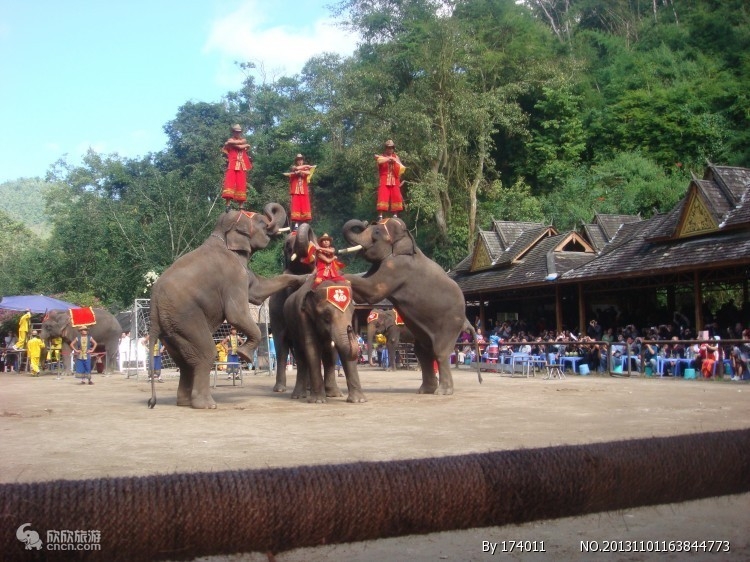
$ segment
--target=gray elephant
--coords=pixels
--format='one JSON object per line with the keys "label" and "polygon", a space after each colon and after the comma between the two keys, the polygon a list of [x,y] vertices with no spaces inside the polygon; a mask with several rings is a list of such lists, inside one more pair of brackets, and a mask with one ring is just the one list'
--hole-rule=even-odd
{"label": "gray elephant", "polygon": [[[215,408],[216,404],[210,393],[210,372],[215,360],[216,350],[212,335],[224,320],[247,336],[247,341],[237,350],[243,359],[251,361],[261,337],[260,329],[250,315],[248,303],[260,304],[273,293],[288,287],[299,287],[306,277],[284,274],[270,278],[259,277],[248,268],[247,263],[253,252],[268,245],[270,238],[286,220],[286,213],[281,205],[269,202],[262,213],[243,211],[229,211],[221,214],[212,233],[202,245],[177,260],[161,275],[152,288],[151,297],[151,310],[150,341],[161,340],[180,371],[176,405],[197,408]],[[153,407],[155,399],[154,395],[148,405]]]}
{"label": "gray elephant", "polygon": [[[287,333],[297,364],[297,379],[291,398],[305,397],[309,386],[308,402],[321,403],[326,402],[326,397],[343,396],[336,383],[335,366],[335,353],[339,355],[346,378],[348,390],[347,402],[356,403],[367,402],[362,390],[356,363],[359,351],[357,338],[352,325],[354,309],[350,284],[343,280],[326,280],[315,286],[315,279],[311,275],[307,281],[285,301],[283,310]],[[324,367],[321,375],[321,362]]]}
{"label": "gray elephant", "polygon": [[[105,366],[105,373],[118,372],[118,360],[119,344],[122,328],[115,316],[105,309],[99,308],[93,308],[96,322],[89,326],[89,335],[97,342],[98,346],[102,346],[107,353],[107,360]],[[46,342],[55,337],[61,337],[67,346],[80,335],[78,329],[72,326],[71,318],[69,310],[51,310],[45,316],[42,323],[40,338]]]}
{"label": "gray elephant", "polygon": [[371,310],[367,320],[367,334],[368,354],[370,365],[374,364],[372,357],[372,351],[375,347],[374,342],[375,338],[375,334],[383,334],[386,339],[386,347],[388,354],[388,361],[387,370],[395,371],[398,367],[399,363],[398,358],[398,351],[401,341],[413,343],[414,339],[413,336],[402,320],[396,309],[376,309]]}
{"label": "gray elephant", "polygon": [[[285,392],[287,388],[287,357],[290,350],[286,329],[286,323],[284,319],[284,303],[294,291],[291,287],[274,293],[269,300],[269,315],[270,327],[274,337],[276,357],[276,380],[273,392]],[[314,234],[307,223],[302,223],[296,232],[290,233],[287,237],[283,248],[285,269],[283,273],[298,275],[307,275],[315,270],[314,262],[306,260],[310,243],[314,243]]]}
{"label": "gray elephant", "polygon": [[[453,393],[453,382],[449,355],[454,351],[457,339],[462,330],[471,327],[465,316],[465,299],[459,287],[438,264],[422,254],[403,220],[393,217],[371,224],[358,220],[350,220],[343,226],[343,234],[350,244],[360,246],[359,252],[365,259],[373,264],[364,276],[350,275],[345,276],[351,283],[357,302],[377,303],[384,299],[390,300],[399,311],[415,339],[414,350],[422,371],[422,384],[417,392],[449,395]],[[439,380],[435,375],[433,361],[437,361],[439,372]]]}

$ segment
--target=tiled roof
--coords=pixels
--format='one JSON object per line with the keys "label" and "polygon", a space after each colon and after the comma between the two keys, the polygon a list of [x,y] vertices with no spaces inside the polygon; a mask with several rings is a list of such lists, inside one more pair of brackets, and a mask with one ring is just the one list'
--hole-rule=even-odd
{"label": "tiled roof", "polygon": [[[481,232],[477,240],[484,245],[473,253],[479,267],[472,273],[472,255],[461,261],[449,275],[455,279],[465,294],[482,293],[542,285],[553,279],[563,283],[587,280],[649,276],[725,266],[750,265],[750,169],[729,167],[709,166],[702,179],[693,178],[684,198],[668,212],[646,220],[634,215],[595,215],[593,224],[584,225],[583,231],[588,243],[575,233],[557,234],[552,229],[539,223],[494,221],[493,230]],[[585,247],[586,251],[572,251]]]}
{"label": "tiled roof", "polygon": [[466,268],[458,268],[449,274],[459,285],[465,294],[478,293],[502,289],[546,283],[548,276],[562,273],[567,270],[581,265],[594,258],[595,254],[591,252],[575,251],[555,251],[556,247],[570,237],[571,233],[559,234],[540,239],[517,263],[504,267],[498,267],[480,272],[472,273]]}

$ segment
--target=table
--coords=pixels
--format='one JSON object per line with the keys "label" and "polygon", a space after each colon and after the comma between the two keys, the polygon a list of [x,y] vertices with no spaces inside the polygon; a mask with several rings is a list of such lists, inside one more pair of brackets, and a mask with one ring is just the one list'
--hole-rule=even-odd
{"label": "table", "polygon": [[559,360],[560,367],[564,372],[566,362],[570,362],[572,370],[575,374],[577,371],[577,362],[583,359],[583,357],[577,356],[561,356]]}

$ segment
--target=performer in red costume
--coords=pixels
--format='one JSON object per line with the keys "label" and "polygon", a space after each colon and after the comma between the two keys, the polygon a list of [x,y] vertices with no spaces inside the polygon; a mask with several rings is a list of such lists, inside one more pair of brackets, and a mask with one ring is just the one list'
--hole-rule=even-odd
{"label": "performer in red costume", "polygon": [[294,163],[291,167],[290,172],[283,174],[289,177],[290,183],[290,217],[294,224],[294,230],[296,230],[300,222],[308,222],[312,221],[311,205],[309,189],[309,182],[312,177],[316,167],[317,166],[305,164],[303,154],[297,154]]}
{"label": "performer in red costume", "polygon": [[345,280],[340,271],[345,265],[336,258],[336,250],[332,246],[332,239],[326,232],[318,239],[318,243],[313,254],[308,254],[308,261],[311,257],[315,262],[316,268],[316,274],[313,285],[313,289],[321,283],[326,280],[341,281]]}
{"label": "performer in red costume", "polygon": [[232,135],[225,143],[222,150],[228,157],[223,189],[221,196],[226,201],[226,211],[230,211],[230,202],[235,201],[241,209],[247,197],[247,173],[253,168],[252,159],[249,155],[250,146],[242,136],[242,128],[238,123],[231,127]]}
{"label": "performer in red costume", "polygon": [[403,210],[403,200],[400,187],[401,185],[400,174],[406,169],[402,164],[398,156],[395,152],[395,143],[391,140],[387,140],[384,145],[385,149],[384,154],[376,154],[375,156],[378,167],[379,175],[379,185],[376,210],[379,212],[379,218],[382,219],[383,212],[393,212],[393,216],[396,217],[398,212]]}

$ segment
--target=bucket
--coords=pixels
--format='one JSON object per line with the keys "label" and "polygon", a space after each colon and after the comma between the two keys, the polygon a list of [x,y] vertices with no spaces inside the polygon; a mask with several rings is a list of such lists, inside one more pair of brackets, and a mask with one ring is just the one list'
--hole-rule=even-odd
{"label": "bucket", "polygon": [[645,375],[648,376],[652,376],[653,374],[653,370],[651,366],[646,366],[645,369]]}
{"label": "bucket", "polygon": [[582,363],[579,367],[579,374],[582,375],[589,375],[589,368],[588,364]]}
{"label": "bucket", "polygon": [[684,379],[695,379],[696,377],[696,373],[695,369],[691,368],[689,368],[684,370]]}
{"label": "bucket", "polygon": [[622,365],[618,365],[614,367],[613,372],[618,373],[623,373],[623,367]]}

